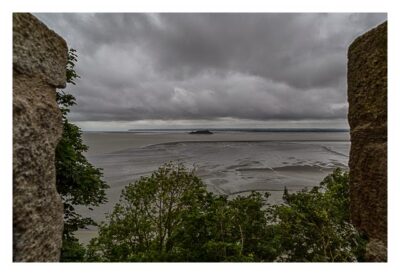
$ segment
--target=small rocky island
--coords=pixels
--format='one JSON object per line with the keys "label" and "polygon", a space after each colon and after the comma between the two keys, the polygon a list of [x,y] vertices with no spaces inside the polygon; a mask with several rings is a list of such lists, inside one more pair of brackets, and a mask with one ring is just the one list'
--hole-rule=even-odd
{"label": "small rocky island", "polygon": [[213,134],[211,131],[207,130],[194,130],[196,131],[192,131],[188,134],[206,134],[210,135],[208,134]]}

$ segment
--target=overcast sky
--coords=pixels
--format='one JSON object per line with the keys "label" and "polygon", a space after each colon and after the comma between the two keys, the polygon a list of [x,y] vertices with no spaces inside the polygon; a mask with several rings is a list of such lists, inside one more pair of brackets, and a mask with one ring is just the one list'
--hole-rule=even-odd
{"label": "overcast sky", "polygon": [[48,26],[66,39],[68,45],[78,51],[77,72],[81,77],[75,86],[66,89],[77,97],[78,105],[71,110],[70,119],[86,130],[124,130],[132,128],[240,127],[347,127],[346,68],[348,45],[359,35],[387,19],[385,14],[161,14],[66,14],[53,13],[49,14],[35,14]]}

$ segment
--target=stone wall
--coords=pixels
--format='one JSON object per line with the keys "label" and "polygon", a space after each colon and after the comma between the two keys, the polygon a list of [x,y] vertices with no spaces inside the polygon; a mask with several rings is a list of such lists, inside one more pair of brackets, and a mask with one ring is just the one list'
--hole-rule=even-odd
{"label": "stone wall", "polygon": [[350,126],[351,142],[351,148],[349,164],[350,169],[351,215],[353,224],[360,230],[366,234],[370,241],[367,246],[366,259],[370,261],[386,261],[387,233],[387,21],[359,37],[350,45],[348,53],[348,93],[349,109],[348,118]]}
{"label": "stone wall", "polygon": [[66,82],[67,45],[63,39],[30,14],[13,14],[13,21],[13,261],[59,261],[63,226],[63,208],[60,196],[56,191],[55,172],[55,148],[62,134],[62,122],[61,114],[55,100],[55,92],[57,87],[64,87]]}

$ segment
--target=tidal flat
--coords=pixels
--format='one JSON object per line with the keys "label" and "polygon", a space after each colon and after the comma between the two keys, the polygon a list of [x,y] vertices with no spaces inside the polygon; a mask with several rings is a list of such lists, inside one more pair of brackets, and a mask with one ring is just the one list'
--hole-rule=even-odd
{"label": "tidal flat", "polygon": [[[85,144],[89,145],[89,150],[86,155],[89,161],[103,170],[105,181],[111,186],[107,191],[108,203],[90,210],[78,206],[78,212],[86,216],[90,216],[97,222],[102,222],[118,200],[122,190],[128,183],[133,182],[143,176],[149,175],[164,163],[169,161],[182,162],[189,168],[194,168],[197,174],[212,192],[231,196],[244,195],[252,191],[268,192],[272,195],[268,198],[270,203],[281,203],[283,191],[285,187],[291,192],[318,185],[324,177],[331,173],[337,167],[347,169],[350,146],[349,132],[253,132],[217,131],[210,135],[191,135],[186,132],[150,131],[152,132],[85,132],[83,136]],[[90,238],[96,235],[96,227],[78,231],[76,235],[83,243],[87,243]]]}

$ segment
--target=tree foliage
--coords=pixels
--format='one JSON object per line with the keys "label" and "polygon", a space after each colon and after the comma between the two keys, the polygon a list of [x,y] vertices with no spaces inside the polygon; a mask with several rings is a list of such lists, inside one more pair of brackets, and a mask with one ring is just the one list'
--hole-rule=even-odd
{"label": "tree foliage", "polygon": [[324,179],[319,186],[313,188],[309,191],[305,190],[292,194],[290,194],[286,191],[283,198],[287,204],[274,207],[274,212],[276,224],[276,238],[279,238],[280,248],[281,254],[278,260],[285,261],[318,262],[335,261],[352,261],[361,260],[362,251],[365,244],[366,243],[350,222],[349,209],[349,194],[348,173],[337,168],[333,173]]}
{"label": "tree foliage", "polygon": [[[70,261],[83,260],[84,249],[78,242],[73,233],[80,228],[84,228],[88,225],[96,225],[91,218],[83,217],[75,211],[75,206],[79,205],[89,207],[98,206],[106,201],[105,189],[109,187],[102,179],[102,174],[101,169],[95,167],[88,161],[84,155],[88,148],[83,142],[81,129],[69,121],[67,116],[70,111],[70,107],[76,104],[76,100],[74,96],[61,90],[56,95],[57,102],[62,113],[63,125],[63,135],[56,149],[55,163],[56,169],[56,182],[57,190],[60,194],[62,198],[64,206],[64,220],[63,243],[61,261]],[[77,61],[77,55],[75,49],[69,49],[68,60],[66,71],[67,79],[67,83],[74,85],[76,80],[79,76],[75,70],[75,64]]]}
{"label": "tree foliage", "polygon": [[176,165],[170,163],[161,167],[149,177],[143,177],[134,183],[129,184],[123,191],[119,202],[109,216],[108,221],[100,226],[99,236],[91,241],[88,250],[87,261],[148,261],[209,262],[232,261],[236,262],[253,261],[355,261],[361,253],[364,243],[361,237],[349,222],[348,174],[338,169],[318,186],[309,191],[305,190],[292,194],[285,192],[284,196],[285,204],[274,206],[267,203],[269,193],[263,194],[254,191],[250,195],[230,198],[208,192],[205,186],[192,170],[188,170],[180,164]]}
{"label": "tree foliage", "polygon": [[155,256],[158,260],[169,254],[173,248],[171,242],[173,235],[182,222],[182,214],[192,203],[196,203],[205,192],[204,187],[199,179],[192,173],[187,173],[182,165],[174,168],[169,163],[159,169],[149,177],[144,177],[135,183],[130,184],[123,190],[120,201],[115,207],[113,212],[109,217],[109,224],[100,226],[99,238],[92,241],[92,247],[96,244],[96,249],[100,252],[101,258],[108,261],[123,261],[152,260]]}

